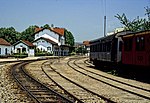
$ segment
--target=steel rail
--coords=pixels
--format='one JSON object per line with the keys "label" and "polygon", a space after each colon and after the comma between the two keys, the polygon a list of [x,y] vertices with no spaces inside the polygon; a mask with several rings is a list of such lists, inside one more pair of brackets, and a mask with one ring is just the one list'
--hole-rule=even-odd
{"label": "steel rail", "polygon": [[[150,89],[147,89],[136,86],[131,84],[120,81],[106,76],[102,75],[99,74],[88,70],[83,68],[83,67],[80,66],[75,63],[75,65],[82,69],[86,71],[94,74],[105,78],[108,79],[112,80],[119,83],[124,84],[128,86],[129,86],[139,89],[149,92],[150,92]],[[90,64],[86,63],[86,60],[83,62],[89,65]],[[75,62],[76,62],[76,61],[75,60]]]}
{"label": "steel rail", "polygon": [[[108,83],[102,80],[96,78],[87,74],[80,71],[76,69],[68,63],[71,62],[69,61],[67,62],[69,66],[75,70],[76,71],[84,75],[96,80],[104,83],[111,86],[116,88],[130,93],[141,97],[146,99],[150,100],[150,97],[148,97],[144,95],[136,93],[126,89],[113,85],[110,83]],[[74,63],[76,65],[77,66],[82,69],[83,68],[79,66]],[[73,61],[75,62],[77,60]],[[108,77],[107,79],[109,79]],[[113,79],[112,78],[112,80],[113,80]],[[116,81],[117,81],[117,80],[116,79]]]}
{"label": "steel rail", "polygon": [[43,67],[46,62],[49,62],[47,61],[43,63],[42,63],[41,67],[43,72],[44,72],[47,77],[53,82],[60,88],[64,91],[66,92],[64,93],[68,93],[66,94],[72,96],[70,97],[74,99],[75,103],[85,103],[83,102],[79,99],[74,96],[74,95],[70,93],[60,85],[53,79],[50,77],[44,69],[44,67]]}
{"label": "steel rail", "polygon": [[59,96],[56,98],[62,98],[62,100],[64,100],[68,103],[72,103],[74,102],[60,94],[49,88],[45,85],[38,81],[32,77],[25,71],[23,67],[29,62],[25,62],[25,63],[22,64],[22,63],[17,64],[13,66],[12,73],[12,74],[14,77],[16,81],[21,87],[22,89],[26,91],[29,95],[31,97],[35,100],[37,101],[35,102],[42,103],[39,99],[38,101],[38,98],[29,90],[23,85],[19,79],[18,77],[17,79],[17,75],[15,74],[17,74],[15,70],[16,70],[16,69],[19,64],[19,69],[21,69],[21,72],[25,74],[26,76],[32,80],[32,82],[37,83],[39,85],[41,85],[42,89],[44,86],[45,89],[57,96]]}
{"label": "steel rail", "polygon": [[97,96],[106,101],[108,102],[106,103],[117,103],[115,101],[111,100],[110,99],[96,93],[86,88],[71,80],[60,73],[56,71],[53,67],[50,66],[51,70],[52,68],[53,70],[54,71],[62,77],[72,83],[83,89],[92,94]]}

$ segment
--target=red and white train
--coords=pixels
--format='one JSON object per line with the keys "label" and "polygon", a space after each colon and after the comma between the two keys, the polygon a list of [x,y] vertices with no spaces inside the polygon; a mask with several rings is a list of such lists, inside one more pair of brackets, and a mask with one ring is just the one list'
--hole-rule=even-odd
{"label": "red and white train", "polygon": [[115,34],[100,38],[90,41],[90,59],[93,63],[95,66],[99,66],[110,65],[110,66],[115,65],[131,66],[136,66],[142,68],[150,68],[150,30],[148,31],[134,32],[126,31],[115,33]]}

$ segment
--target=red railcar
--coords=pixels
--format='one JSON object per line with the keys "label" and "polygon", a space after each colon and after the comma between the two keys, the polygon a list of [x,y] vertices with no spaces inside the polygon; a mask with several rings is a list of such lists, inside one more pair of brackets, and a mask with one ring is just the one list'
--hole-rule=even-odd
{"label": "red railcar", "polygon": [[132,33],[122,36],[123,41],[122,52],[122,64],[133,66],[149,67],[148,68],[150,67],[150,31],[143,31],[141,32]]}

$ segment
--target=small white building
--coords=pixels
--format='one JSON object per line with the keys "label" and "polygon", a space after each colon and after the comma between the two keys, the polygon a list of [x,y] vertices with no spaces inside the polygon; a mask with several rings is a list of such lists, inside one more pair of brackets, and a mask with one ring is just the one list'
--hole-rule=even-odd
{"label": "small white building", "polygon": [[12,48],[11,44],[7,42],[7,41],[2,38],[0,38],[0,55],[2,56],[6,56],[11,54],[12,52],[11,48]]}
{"label": "small white building", "polygon": [[32,43],[37,46],[35,47],[40,51],[47,51],[48,53],[52,53],[53,54],[54,47],[53,49],[54,45],[57,45],[57,43],[47,38],[41,37],[37,39]]}
{"label": "small white building", "polygon": [[35,51],[34,53],[34,48],[35,46],[30,42],[25,40],[21,40],[19,41],[14,44],[13,43],[14,49],[13,48],[14,51],[12,52],[17,53],[27,53],[29,57],[30,56],[34,56]]}
{"label": "small white building", "polygon": [[67,46],[65,46],[64,30],[64,28],[60,28],[54,27],[56,28],[36,28],[35,30],[34,37],[35,35],[35,40],[33,42],[34,45],[36,45],[36,49],[40,49],[38,50],[43,51],[49,52],[56,56],[59,55],[68,55],[69,49],[69,47]]}
{"label": "small white building", "polygon": [[90,45],[88,39],[87,41],[83,41],[84,48],[86,49],[87,53],[85,55],[89,56],[90,52]]}

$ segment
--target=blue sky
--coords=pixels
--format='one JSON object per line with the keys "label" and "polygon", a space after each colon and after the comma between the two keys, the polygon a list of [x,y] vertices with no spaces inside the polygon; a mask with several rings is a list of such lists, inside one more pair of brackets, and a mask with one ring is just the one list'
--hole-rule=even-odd
{"label": "blue sky", "polygon": [[121,14],[125,13],[127,17],[131,20],[136,17],[138,16],[143,17],[145,17],[145,11],[144,7],[149,6],[150,8],[150,0],[0,0],[0,27],[9,27],[13,26],[16,30],[20,32],[24,30],[28,27],[32,25],[35,25],[42,26],[45,24],[50,24],[48,25],[54,24],[54,26],[59,27],[65,28],[72,32],[75,38],[75,41],[80,42],[84,41],[85,40],[92,40],[103,36],[103,18],[105,14],[107,17],[107,32],[112,31],[116,28],[122,26],[117,18],[113,17],[117,14]]}

